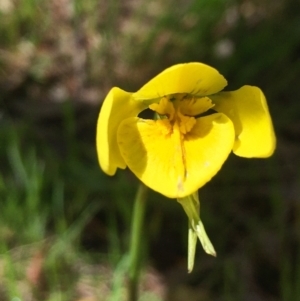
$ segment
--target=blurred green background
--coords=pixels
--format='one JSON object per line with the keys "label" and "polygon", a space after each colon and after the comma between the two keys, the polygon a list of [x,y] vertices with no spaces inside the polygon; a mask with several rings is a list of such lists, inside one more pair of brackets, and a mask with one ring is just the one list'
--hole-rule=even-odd
{"label": "blurred green background", "polygon": [[179,204],[153,192],[149,198],[143,245],[144,263],[140,300],[197,301],[223,300],[264,301],[300,301],[300,158],[300,5],[298,0],[150,0],[146,1],[128,0],[0,0],[0,296],[0,301],[70,300],[93,301],[97,300],[122,301],[126,296],[124,276],[133,201],[138,181],[127,169],[110,178],[99,169],[95,149],[95,127],[102,101],[111,87],[118,86],[127,91],[135,91],[156,74],[171,65],[182,62],[197,61],[212,65],[226,77],[229,83],[227,90],[234,90],[245,84],[259,86],[266,94],[278,141],[276,153],[270,159],[244,159],[231,155],[217,176],[200,191],[201,215],[209,235],[218,253],[217,259],[204,254],[199,244],[194,272],[188,276],[186,269],[187,219]]}

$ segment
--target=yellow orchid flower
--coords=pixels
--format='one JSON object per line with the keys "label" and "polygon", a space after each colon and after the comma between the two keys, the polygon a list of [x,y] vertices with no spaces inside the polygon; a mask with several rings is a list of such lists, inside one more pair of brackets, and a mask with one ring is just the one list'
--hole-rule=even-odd
{"label": "yellow orchid flower", "polygon": [[[205,64],[195,62],[175,65],[165,70],[151,80],[135,93],[130,93],[115,87],[111,89],[104,101],[98,118],[96,142],[99,162],[102,169],[109,175],[114,175],[118,167],[123,169],[127,166],[145,185],[169,198],[177,198],[189,218],[188,251],[188,267],[189,273],[193,268],[197,237],[207,253],[215,256],[216,252],[206,233],[199,215],[200,205],[197,193],[198,189],[211,179],[219,170],[231,151],[242,157],[268,157],[274,152],[276,140],[270,115],[264,94],[259,88],[251,86],[244,86],[236,91],[228,92],[219,92],[226,86],[227,82],[223,76],[215,69]],[[154,112],[156,117],[152,119],[146,119],[138,117],[139,113],[148,108]]]}
{"label": "yellow orchid flower", "polygon": [[[116,87],[112,88],[105,99],[99,117],[97,127],[97,145],[98,157],[101,168],[109,175],[114,175],[117,168],[123,169],[127,166],[146,186],[170,198],[181,198],[191,195],[212,178],[219,170],[231,151],[242,157],[269,157],[275,149],[275,136],[265,97],[259,88],[251,86],[244,86],[236,91],[228,92],[219,92],[226,86],[227,82],[223,76],[215,69],[207,65],[197,62],[175,65],[165,70],[151,80],[135,93],[126,92]],[[140,118],[139,113],[145,109],[149,109],[155,112],[158,117],[156,120]]]}

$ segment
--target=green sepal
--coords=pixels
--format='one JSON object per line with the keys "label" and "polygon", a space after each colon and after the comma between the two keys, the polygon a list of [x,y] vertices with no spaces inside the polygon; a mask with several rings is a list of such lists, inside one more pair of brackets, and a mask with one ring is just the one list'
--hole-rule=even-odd
{"label": "green sepal", "polygon": [[204,226],[200,218],[200,204],[197,191],[193,194],[183,198],[178,198],[177,200],[182,206],[184,210],[188,217],[189,222],[188,243],[188,271],[189,273],[193,270],[195,254],[196,250],[197,236],[200,241],[205,252],[213,256],[216,256],[216,252],[209,238],[206,233]]}

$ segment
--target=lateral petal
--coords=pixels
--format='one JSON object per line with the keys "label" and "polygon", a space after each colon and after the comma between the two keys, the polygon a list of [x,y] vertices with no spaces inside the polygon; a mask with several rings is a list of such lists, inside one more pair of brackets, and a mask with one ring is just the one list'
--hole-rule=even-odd
{"label": "lateral petal", "polygon": [[167,120],[160,120],[156,121],[137,118],[130,118],[123,121],[118,130],[118,141],[121,153],[127,165],[138,178],[146,185],[152,189],[170,198],[182,198],[195,192],[215,175],[221,167],[231,151],[234,139],[234,131],[232,123],[225,115],[219,113],[203,117],[198,119],[192,130],[185,137],[187,138],[182,141],[179,136],[171,134]]}
{"label": "lateral petal", "polygon": [[116,87],[115,87],[110,90],[103,103],[98,117],[96,137],[96,145],[99,163],[103,171],[109,175],[115,174],[117,168],[126,168],[126,165],[120,153],[117,141],[117,130],[121,122],[125,119],[129,117],[137,116],[140,112],[146,108],[146,105],[133,99],[131,93],[122,90]]}
{"label": "lateral petal", "polygon": [[166,69],[152,79],[133,95],[134,98],[142,100],[161,98],[166,95],[181,93],[186,93],[199,96],[204,96],[213,94],[222,90],[227,84],[226,80],[217,70],[210,66],[200,63],[195,62],[191,63],[178,64]]}
{"label": "lateral petal", "polygon": [[233,122],[236,136],[233,151],[238,156],[251,158],[252,157],[260,157],[262,158],[271,156],[275,149],[276,143],[276,139],[266,99],[263,93],[258,87],[250,86],[244,86],[237,90],[230,92],[222,92],[211,97],[215,105],[214,109],[227,115]]}

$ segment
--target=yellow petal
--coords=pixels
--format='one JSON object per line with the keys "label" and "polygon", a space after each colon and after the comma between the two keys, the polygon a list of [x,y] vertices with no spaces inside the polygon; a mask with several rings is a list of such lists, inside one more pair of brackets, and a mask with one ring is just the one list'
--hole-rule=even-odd
{"label": "yellow petal", "polygon": [[133,94],[124,91],[118,88],[114,87],[109,92],[104,101],[99,115],[97,124],[96,143],[99,163],[103,171],[110,175],[115,174],[117,168],[125,168],[126,165],[120,153],[117,141],[117,130],[121,122],[128,117],[136,116],[146,107],[143,103],[133,100],[131,96]]}
{"label": "yellow petal", "polygon": [[151,80],[140,89],[140,90],[133,94],[133,97],[137,99],[153,99],[160,98],[166,95],[181,93],[187,93],[200,96],[206,96],[221,91],[227,84],[226,79],[215,69],[207,65],[200,63],[187,63],[183,64],[178,64],[166,69]]}
{"label": "yellow petal", "polygon": [[160,101],[159,103],[151,103],[153,104],[149,105],[149,109],[150,109],[156,112],[160,115],[168,115],[169,117],[169,119],[173,119],[175,112],[175,110],[173,104],[165,97],[163,97]]}
{"label": "yellow petal", "polygon": [[208,110],[213,107],[214,107],[214,104],[212,104],[211,99],[207,97],[202,97],[200,98],[194,97],[189,98],[183,100],[180,105],[180,111],[185,115],[191,116],[195,116],[207,111]]}
{"label": "yellow petal", "polygon": [[211,97],[215,105],[214,109],[227,115],[234,123],[236,138],[233,150],[236,155],[249,158],[254,157],[269,157],[274,152],[276,144],[276,140],[270,115],[265,97],[263,93],[259,88],[251,86],[244,86],[238,90],[230,92],[223,92]]}
{"label": "yellow petal", "polygon": [[118,141],[121,153],[127,165],[138,178],[146,185],[152,189],[170,198],[184,197],[193,193],[206,183],[216,174],[231,151],[234,140],[234,131],[232,123],[224,114],[214,114],[206,117],[199,118],[191,131],[185,136],[186,140],[182,141],[175,131],[170,130],[168,120],[162,120],[156,121],[137,118],[130,118],[123,121],[118,130]]}
{"label": "yellow petal", "polygon": [[225,114],[217,113],[197,119],[197,122],[192,131],[187,134],[184,141],[184,145],[186,156],[186,180],[184,186],[186,191],[188,191],[187,195],[192,193],[209,181],[218,172],[230,153],[232,149],[234,141],[234,128],[232,122]]}

